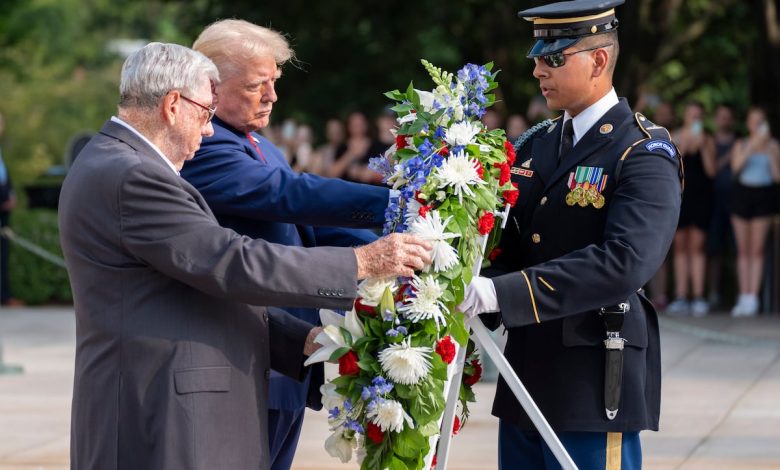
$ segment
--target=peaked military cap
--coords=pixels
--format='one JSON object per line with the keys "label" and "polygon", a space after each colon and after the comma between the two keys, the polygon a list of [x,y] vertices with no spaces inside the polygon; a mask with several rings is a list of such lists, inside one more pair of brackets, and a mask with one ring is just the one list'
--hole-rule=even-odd
{"label": "peaked military cap", "polygon": [[540,57],[562,51],[578,42],[584,37],[607,32],[617,29],[618,21],[615,15],[615,7],[623,4],[626,0],[577,0],[559,2],[525,10],[519,12],[518,16],[534,23],[534,38],[537,40],[527,55],[528,58]]}

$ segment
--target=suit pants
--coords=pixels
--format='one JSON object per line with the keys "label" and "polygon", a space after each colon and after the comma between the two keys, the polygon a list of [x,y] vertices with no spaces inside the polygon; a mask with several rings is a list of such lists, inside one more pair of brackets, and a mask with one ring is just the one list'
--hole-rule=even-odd
{"label": "suit pants", "polygon": [[291,410],[269,409],[268,422],[268,432],[271,461],[270,470],[289,470],[292,464],[297,446],[305,412],[305,407]]}
{"label": "suit pants", "polygon": [[[639,433],[559,432],[558,437],[579,469],[584,470],[641,470],[642,454]],[[520,469],[529,470],[549,470],[561,468],[554,455],[537,431],[525,431],[504,420],[499,421],[499,470],[512,470]]]}

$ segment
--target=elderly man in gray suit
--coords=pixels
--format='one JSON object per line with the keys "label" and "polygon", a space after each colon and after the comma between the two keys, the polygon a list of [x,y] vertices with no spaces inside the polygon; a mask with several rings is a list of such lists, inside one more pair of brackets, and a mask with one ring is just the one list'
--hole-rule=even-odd
{"label": "elderly man in gray suit", "polygon": [[248,238],[219,226],[201,195],[177,173],[199,147],[201,137],[211,135],[215,101],[213,90],[219,79],[217,69],[207,57],[182,46],[154,43],[129,56],[122,69],[118,113],[82,151],[63,184],[59,212],[61,241],[72,285],[77,321],[77,341],[71,439],[71,468],[78,469],[174,470],[179,469],[262,469],[267,467],[266,392],[269,368],[301,378],[305,355],[313,352],[317,329],[279,310],[258,305],[349,308],[356,295],[356,282],[359,278],[409,274],[429,262],[428,245],[408,236],[395,235],[359,248],[288,248]]}

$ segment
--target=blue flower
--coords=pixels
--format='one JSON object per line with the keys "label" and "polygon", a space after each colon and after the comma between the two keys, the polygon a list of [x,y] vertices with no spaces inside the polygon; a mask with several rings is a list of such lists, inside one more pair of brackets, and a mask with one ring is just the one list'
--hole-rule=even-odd
{"label": "blue flower", "polygon": [[384,321],[391,321],[395,318],[395,314],[390,310],[384,310],[382,313],[382,317]]}
{"label": "blue flower", "polygon": [[388,159],[383,156],[379,156],[370,158],[369,163],[369,168],[374,171],[378,173],[382,176],[382,180],[385,184],[388,178],[393,175],[394,171],[393,165]]}
{"label": "blue flower", "polygon": [[406,335],[408,335],[408,330],[403,326],[398,326],[396,329],[398,332],[399,333],[405,336]]}
{"label": "blue flower", "polygon": [[340,409],[337,407],[335,407],[330,410],[329,411],[329,419],[337,419],[340,414]]}
{"label": "blue flower", "polygon": [[345,429],[349,429],[359,433],[364,433],[364,429],[362,425],[357,421],[352,419],[347,419],[344,424]]}
{"label": "blue flower", "polygon": [[363,401],[367,401],[372,398],[372,392],[370,387],[364,386],[362,389],[361,394],[361,398]]}
{"label": "blue flower", "polygon": [[397,330],[393,329],[388,329],[385,334],[390,337],[397,337],[399,333]]}
{"label": "blue flower", "polygon": [[351,402],[352,401],[348,399],[344,401],[344,408],[347,413],[351,412],[353,407]]}

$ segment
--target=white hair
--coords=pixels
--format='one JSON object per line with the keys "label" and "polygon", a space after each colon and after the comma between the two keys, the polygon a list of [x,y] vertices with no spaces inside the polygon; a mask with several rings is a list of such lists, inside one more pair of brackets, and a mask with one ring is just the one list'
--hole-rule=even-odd
{"label": "white hair", "polygon": [[202,54],[181,45],[153,42],[128,56],[122,67],[120,87],[120,107],[141,107],[148,108],[157,106],[161,98],[172,90],[179,90],[185,94],[193,94],[206,76],[213,84],[219,83],[219,73],[213,62]]}

